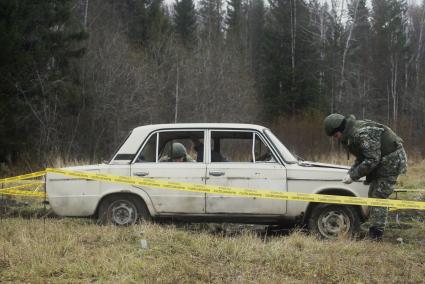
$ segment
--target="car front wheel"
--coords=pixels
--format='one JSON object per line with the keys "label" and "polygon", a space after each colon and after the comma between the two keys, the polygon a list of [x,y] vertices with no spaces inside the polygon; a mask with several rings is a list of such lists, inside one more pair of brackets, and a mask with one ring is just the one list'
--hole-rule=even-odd
{"label": "car front wheel", "polygon": [[308,222],[308,227],[310,232],[324,239],[334,239],[341,236],[344,237],[354,237],[358,233],[360,226],[360,219],[356,209],[352,206],[344,206],[336,205],[320,204],[313,209]]}
{"label": "car front wheel", "polygon": [[99,216],[98,221],[102,224],[110,224],[120,226],[130,226],[136,224],[140,219],[145,220],[150,220],[151,217],[147,209],[145,204],[137,197],[131,195],[122,194],[118,195],[114,195],[106,197],[101,203],[99,207]]}

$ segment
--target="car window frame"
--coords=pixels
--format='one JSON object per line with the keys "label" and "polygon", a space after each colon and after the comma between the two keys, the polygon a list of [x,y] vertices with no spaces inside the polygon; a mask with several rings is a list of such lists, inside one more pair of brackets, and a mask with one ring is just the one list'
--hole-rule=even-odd
{"label": "car window frame", "polygon": [[[278,157],[273,153],[273,148],[268,145],[265,140],[260,134],[259,136],[259,132],[255,132],[257,133],[254,133],[253,141],[253,145],[254,163],[261,163],[274,164],[272,163],[280,164],[279,161],[280,160],[276,158]],[[255,158],[255,137],[257,136],[263,144],[267,147],[271,154],[274,161],[263,161],[257,162]]]}

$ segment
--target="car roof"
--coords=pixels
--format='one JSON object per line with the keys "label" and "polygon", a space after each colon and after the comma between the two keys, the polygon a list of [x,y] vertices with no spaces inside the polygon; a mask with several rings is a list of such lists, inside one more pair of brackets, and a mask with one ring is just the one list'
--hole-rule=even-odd
{"label": "car roof", "polygon": [[255,130],[261,132],[266,128],[262,126],[251,124],[227,123],[177,123],[173,124],[155,124],[135,127],[124,143],[117,152],[116,155],[123,154],[135,154],[138,150],[140,146],[141,140],[146,138],[152,132],[159,130],[191,129],[217,129],[250,130]]}
{"label": "car roof", "polygon": [[154,124],[136,127],[133,131],[150,131],[162,129],[168,129],[191,128],[214,128],[235,129],[254,129],[260,131],[264,130],[266,128],[263,126],[253,124],[231,123],[175,123],[173,124]]}

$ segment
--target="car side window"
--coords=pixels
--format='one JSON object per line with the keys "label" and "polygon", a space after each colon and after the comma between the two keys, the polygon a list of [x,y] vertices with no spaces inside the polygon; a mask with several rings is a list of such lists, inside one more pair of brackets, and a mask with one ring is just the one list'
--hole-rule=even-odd
{"label": "car side window", "polygon": [[156,162],[156,150],[157,138],[157,134],[155,134],[151,136],[143,148],[141,152],[136,161],[136,162],[140,163],[147,162]]}
{"label": "car side window", "polygon": [[253,162],[253,132],[223,131],[211,131],[211,162]]}
{"label": "car side window", "polygon": [[152,162],[204,162],[204,131],[161,131],[152,135],[145,144],[136,161],[136,163]]}
{"label": "car side window", "polygon": [[264,144],[264,143],[256,133],[255,135],[255,146],[254,144],[255,161],[256,163],[261,162],[276,162],[270,149],[267,145]]}
{"label": "car side window", "polygon": [[276,162],[270,149],[261,139],[259,135],[256,133],[248,131],[211,131],[211,162],[248,162],[253,163]]}

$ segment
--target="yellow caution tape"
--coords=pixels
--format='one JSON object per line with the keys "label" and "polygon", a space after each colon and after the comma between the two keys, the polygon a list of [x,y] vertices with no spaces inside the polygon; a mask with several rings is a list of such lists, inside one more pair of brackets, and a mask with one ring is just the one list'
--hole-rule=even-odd
{"label": "yellow caution tape", "polygon": [[[14,195],[23,196],[38,197],[42,198],[45,197],[45,193],[37,191],[38,190],[40,186],[44,184],[44,182],[39,182],[35,183],[28,184],[12,187],[1,189],[0,190],[0,195]],[[37,186],[35,190],[34,191],[28,190],[22,190],[23,188],[34,187],[32,186]]]}
{"label": "yellow caution tape", "polygon": [[[3,195],[14,195],[23,196],[38,197],[43,198],[46,194],[43,192],[37,192],[38,188],[45,183],[43,182],[33,182],[35,183],[30,183],[22,185],[11,187],[0,189],[0,194]],[[12,177],[0,179],[0,183],[4,184],[7,183],[11,183],[28,179],[40,177],[45,175],[47,173],[44,171],[38,171],[38,172]],[[34,186],[38,186],[35,191],[27,190],[21,190],[24,188],[31,187]]]}
{"label": "yellow caution tape", "polygon": [[9,183],[21,180],[23,180],[38,177],[44,176],[46,173],[46,171],[38,171],[40,172],[36,172],[28,174],[18,176],[7,178],[0,179],[0,183]]}
{"label": "yellow caution tape", "polygon": [[[109,175],[59,169],[48,168],[47,170],[9,178],[0,179],[0,183],[7,183],[43,176],[48,172],[81,178],[106,182],[155,187],[173,190],[181,190],[195,192],[239,196],[254,197],[270,199],[292,200],[312,202],[369,206],[389,207],[393,210],[398,209],[414,209],[425,210],[425,202],[400,200],[379,199],[332,195],[313,194],[289,192],[280,192],[220,186],[187,183],[183,182],[163,181],[137,177],[133,177]],[[22,190],[22,188],[43,184],[40,182],[11,187],[0,190],[0,194],[40,197],[45,197],[45,192]],[[413,189],[408,191],[421,191]]]}
{"label": "yellow caution tape", "polygon": [[396,200],[369,198],[365,198],[345,196],[300,193],[290,192],[280,192],[242,188],[197,184],[182,182],[163,181],[137,177],[132,177],[109,175],[59,169],[47,168],[46,172],[59,174],[86,179],[115,183],[120,183],[133,185],[146,186],[176,190],[180,190],[203,193],[216,194],[239,196],[254,197],[270,199],[293,200],[311,202],[354,205],[370,206],[389,207],[401,209],[414,209],[425,210],[425,202],[400,200]]}

